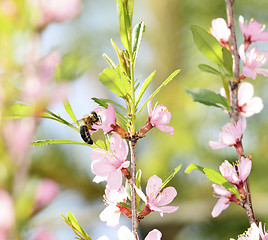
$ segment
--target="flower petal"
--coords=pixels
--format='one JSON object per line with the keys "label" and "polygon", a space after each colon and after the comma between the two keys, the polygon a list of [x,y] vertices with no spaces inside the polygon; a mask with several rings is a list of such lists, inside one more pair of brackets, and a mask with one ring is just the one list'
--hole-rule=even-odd
{"label": "flower petal", "polygon": [[162,186],[162,179],[155,175],[151,177],[150,177],[147,183],[146,190],[146,194],[149,199],[149,201],[154,200],[158,194]]}
{"label": "flower petal", "polygon": [[158,206],[163,206],[168,204],[173,201],[174,198],[176,197],[177,193],[176,189],[173,187],[168,187],[166,188],[158,195],[156,199],[157,205]]}
{"label": "flower petal", "polygon": [[246,158],[245,158],[242,156],[240,161],[238,165],[239,177],[244,183],[245,181],[248,177],[251,171],[252,165],[252,161],[250,159]]}
{"label": "flower petal", "polygon": [[108,176],[107,179],[107,188],[109,188],[111,190],[116,190],[120,188],[122,184],[122,175],[121,171],[111,171]]}
{"label": "flower petal", "polygon": [[153,229],[155,230],[150,231],[147,236],[146,236],[144,240],[160,240],[162,236],[162,233],[157,229]]}
{"label": "flower petal", "polygon": [[229,199],[224,197],[221,197],[217,202],[214,207],[212,211],[212,215],[214,218],[220,215],[222,211],[226,209],[227,207],[228,209],[229,203]]}
{"label": "flower petal", "polygon": [[254,88],[252,84],[245,82],[243,82],[240,86],[239,90],[238,91],[238,96],[239,106],[242,106],[253,98],[254,92]]}

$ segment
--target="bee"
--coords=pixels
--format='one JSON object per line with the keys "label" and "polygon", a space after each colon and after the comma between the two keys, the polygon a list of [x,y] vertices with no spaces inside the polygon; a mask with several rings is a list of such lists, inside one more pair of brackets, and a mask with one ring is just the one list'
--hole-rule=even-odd
{"label": "bee", "polygon": [[85,115],[79,122],[81,122],[80,129],[80,134],[82,139],[87,143],[91,145],[93,144],[93,141],[90,134],[90,130],[96,131],[96,129],[93,129],[92,126],[101,122],[101,118],[97,115],[97,113],[93,111],[89,114]]}

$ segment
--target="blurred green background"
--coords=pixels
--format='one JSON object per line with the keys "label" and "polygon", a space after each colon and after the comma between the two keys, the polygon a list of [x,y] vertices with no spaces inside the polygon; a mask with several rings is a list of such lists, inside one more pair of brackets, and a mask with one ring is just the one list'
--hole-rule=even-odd
{"label": "blurred green background", "polygon": [[[211,212],[217,200],[213,195],[211,184],[202,173],[195,171],[188,175],[184,173],[185,168],[193,162],[205,167],[211,167],[217,169],[224,160],[236,161],[235,148],[214,151],[208,147],[208,140],[218,140],[219,129],[228,121],[228,116],[220,110],[193,102],[185,92],[185,88],[203,87],[218,92],[221,86],[221,80],[214,76],[200,71],[198,67],[200,63],[212,64],[198,50],[194,43],[190,29],[190,25],[198,25],[209,30],[212,19],[220,17],[226,18],[224,1],[205,0],[201,1],[189,0],[142,1],[136,0],[134,12],[134,25],[143,19],[146,25],[146,29],[137,62],[136,76],[145,79],[153,70],[157,72],[150,91],[158,87],[167,76],[176,69],[181,68],[180,75],[161,91],[154,100],[166,106],[172,114],[171,125],[176,129],[173,137],[156,129],[149,132],[146,137],[138,142],[137,152],[138,168],[142,168],[144,185],[149,177],[155,174],[162,178],[177,165],[182,164],[182,169],[170,183],[179,193],[172,204],[181,206],[177,212],[160,217],[158,213],[152,213],[140,223],[141,239],[152,229],[157,228],[163,233],[163,240],[191,240],[200,239],[213,240],[230,239],[245,231],[249,226],[246,214],[243,210],[233,204],[216,219],[212,219]],[[66,146],[46,146],[33,148],[32,153],[33,157],[31,174],[51,178],[61,183],[62,191],[53,204],[31,221],[32,226],[45,225],[53,231],[59,240],[74,239],[74,235],[59,215],[65,215],[69,209],[94,240],[104,233],[109,234],[105,224],[100,221],[98,215],[105,207],[102,201],[104,186],[92,183],[93,176],[90,170],[90,147],[70,145]],[[58,50],[62,53],[77,53],[88,59],[90,64],[85,74],[73,81],[69,100],[78,119],[98,106],[90,98],[95,97],[114,98],[109,91],[98,82],[98,74],[109,66],[101,54],[106,53],[116,61],[116,56],[110,43],[112,37],[120,47],[118,19],[115,0],[85,0],[82,15],[71,22],[55,23],[48,26],[42,34],[42,50],[44,54],[52,50]],[[248,125],[243,140],[246,154],[253,153],[253,169],[249,179],[251,188],[253,205],[257,219],[263,222],[268,222],[268,186],[267,182],[268,154],[268,109],[267,79],[260,76],[252,82],[255,87],[255,94],[264,100],[264,108],[261,113],[254,116],[247,120]],[[267,0],[252,1],[247,0],[235,2],[235,17],[242,15],[247,19],[253,18],[262,23],[268,23],[268,4]],[[66,127],[48,120],[42,120],[36,139],[63,139],[80,140],[80,136]],[[51,110],[68,118],[62,105],[52,106]],[[147,120],[147,113],[144,109],[143,116],[137,123],[140,128]],[[238,42],[242,42],[241,32],[237,24]],[[129,225],[130,221],[123,216],[120,223]],[[268,50],[268,44],[258,44],[262,50]]]}

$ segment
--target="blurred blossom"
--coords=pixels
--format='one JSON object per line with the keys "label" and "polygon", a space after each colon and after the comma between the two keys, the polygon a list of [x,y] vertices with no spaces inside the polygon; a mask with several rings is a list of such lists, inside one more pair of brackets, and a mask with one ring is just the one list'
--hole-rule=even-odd
{"label": "blurred blossom", "polygon": [[15,3],[13,2],[15,1],[7,0],[1,0],[0,5],[0,11],[6,15],[13,16],[15,16],[17,13],[17,7]]}
{"label": "blurred blossom", "polygon": [[36,203],[35,204],[38,209],[46,206],[50,203],[55,199],[59,192],[59,186],[55,181],[48,179],[43,179],[38,185],[36,189],[35,198]]}
{"label": "blurred blossom", "polygon": [[32,240],[56,240],[56,238],[52,233],[47,230],[43,229],[39,229],[33,236],[31,239]]}
{"label": "blurred blossom", "polygon": [[16,162],[20,163],[24,160],[28,153],[28,151],[30,147],[30,143],[33,137],[35,129],[35,120],[32,118],[27,117],[29,118],[23,118],[16,120],[10,120],[6,122],[4,128],[3,127],[4,140],[9,154],[12,160],[16,161]]}
{"label": "blurred blossom", "polygon": [[169,187],[165,188],[161,191],[160,191],[162,187],[162,179],[155,175],[151,177],[150,177],[147,183],[146,190],[146,197],[145,195],[140,189],[136,188],[136,191],[140,198],[144,201],[146,206],[142,213],[141,212],[142,217],[148,215],[150,211],[154,211],[159,212],[160,216],[163,216],[163,213],[171,213],[175,211],[180,207],[176,206],[164,206],[166,205],[173,201],[174,198],[176,197],[177,193],[176,189],[173,187]]}
{"label": "blurred blossom", "polygon": [[240,57],[244,63],[244,65],[242,71],[242,75],[245,77],[251,78],[254,80],[256,79],[257,75],[257,74],[261,74],[266,77],[268,77],[268,69],[259,68],[266,63],[266,59],[267,61],[268,52],[261,52],[260,54],[257,47],[254,47],[247,52],[247,54],[245,54],[245,46],[243,45],[242,44],[239,48],[239,53]]}
{"label": "blurred blossom", "polygon": [[211,34],[218,40],[220,44],[224,47],[228,45],[229,45],[229,39],[231,35],[231,32],[227,25],[225,20],[222,18],[219,18],[212,20],[212,27],[210,30]]}
{"label": "blurred blossom", "polygon": [[43,27],[52,22],[60,22],[73,19],[74,18],[80,14],[82,10],[82,1],[80,0],[34,0],[34,2],[40,9],[41,14],[42,16],[42,20],[40,24]]}
{"label": "blurred blossom", "polygon": [[240,144],[242,139],[243,133],[246,127],[246,121],[244,117],[242,120],[240,118],[237,123],[228,123],[224,125],[220,133],[219,140],[218,142],[214,141],[209,141],[209,145],[212,149],[217,150],[215,149],[220,149],[224,148],[228,146],[235,146]]}
{"label": "blurred blossom", "polygon": [[3,240],[5,239],[6,231],[10,229],[13,224],[15,220],[14,210],[13,203],[12,199],[8,192],[2,189],[0,189],[0,211],[1,215],[0,220],[0,239]]}
{"label": "blurred blossom", "polygon": [[50,104],[55,103],[66,98],[68,88],[67,84],[63,83],[57,84],[53,81],[54,77],[54,72],[56,68],[61,62],[61,56],[56,52],[52,52],[43,59],[42,60],[37,68],[37,73],[26,76],[25,83],[22,96],[24,101],[28,103],[33,104],[36,111],[42,111]]}
{"label": "blurred blossom", "polygon": [[125,189],[122,185],[118,190],[111,190],[107,188],[105,190],[105,204],[108,206],[101,212],[100,217],[101,221],[107,222],[107,226],[112,227],[118,227],[119,225],[120,214],[121,215],[120,209],[117,205],[121,202],[126,202],[127,198],[127,194]]}
{"label": "blurred blossom", "polygon": [[110,152],[99,148],[95,149],[91,152],[91,156],[92,162],[91,166],[92,172],[97,176],[92,180],[97,183],[101,181],[107,180],[107,187],[112,190],[116,190],[120,188],[122,184],[122,178],[123,180],[121,169],[128,168],[130,163],[127,159],[128,151],[128,146],[126,140],[122,139],[118,134],[113,134],[110,139]]}
{"label": "blurred blossom", "polygon": [[99,107],[94,110],[100,118],[101,119],[100,123],[96,124],[95,124],[91,127],[96,130],[101,129],[103,129],[104,133],[105,134],[110,133],[113,129],[114,128],[110,125],[116,125],[116,113],[114,108],[109,103],[107,109],[104,107]]}

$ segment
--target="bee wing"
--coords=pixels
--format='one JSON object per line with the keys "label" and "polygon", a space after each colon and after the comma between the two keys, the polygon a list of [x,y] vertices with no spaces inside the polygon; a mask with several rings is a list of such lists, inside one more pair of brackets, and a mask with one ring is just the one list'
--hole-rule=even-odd
{"label": "bee wing", "polygon": [[78,124],[79,128],[84,122],[83,119],[81,119],[75,122],[72,122],[72,125],[77,126]]}

